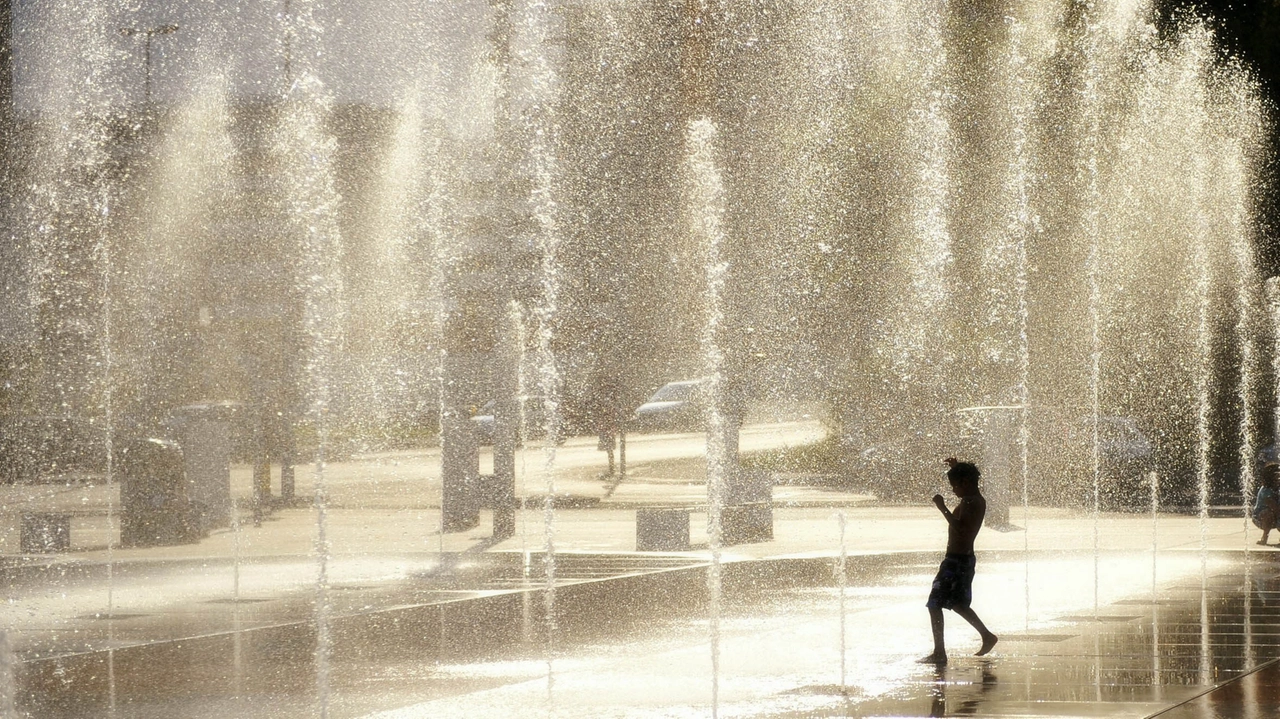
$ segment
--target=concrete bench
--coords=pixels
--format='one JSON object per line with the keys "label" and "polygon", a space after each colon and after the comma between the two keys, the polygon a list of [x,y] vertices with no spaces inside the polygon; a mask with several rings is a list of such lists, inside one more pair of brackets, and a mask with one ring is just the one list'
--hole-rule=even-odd
{"label": "concrete bench", "polygon": [[687,507],[676,508],[645,508],[636,510],[636,551],[686,551],[690,549],[690,516],[693,510]]}
{"label": "concrete bench", "polygon": [[725,506],[721,514],[721,532],[722,544],[726,546],[755,543],[773,540],[773,513],[771,500]]}
{"label": "concrete bench", "polygon": [[[690,549],[690,524],[692,512],[707,512],[705,507],[666,507],[636,509],[636,551],[686,551]],[[770,501],[725,505],[720,515],[722,547],[768,541],[773,540],[773,509]]]}

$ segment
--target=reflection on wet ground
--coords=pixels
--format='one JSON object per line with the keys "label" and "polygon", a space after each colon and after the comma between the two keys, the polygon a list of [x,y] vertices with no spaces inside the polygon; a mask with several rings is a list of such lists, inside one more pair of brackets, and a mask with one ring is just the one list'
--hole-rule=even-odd
{"label": "reflection on wet ground", "polygon": [[1257,670],[1243,675],[1158,714],[1158,719],[1271,719],[1280,715],[1280,660],[1273,660]]}
{"label": "reflection on wet ground", "polygon": [[[965,656],[978,646],[970,628],[948,614],[949,667],[935,668],[914,663],[928,648],[927,617],[922,606],[937,555],[909,552],[850,557],[845,590],[837,588],[832,558],[743,561],[724,566],[724,604],[717,640],[721,655],[717,715],[727,717],[952,716],[1102,716],[1223,717],[1280,716],[1275,707],[1280,671],[1263,665],[1280,655],[1280,567],[1266,555],[1217,554],[1203,558],[1210,571],[1202,577],[1199,553],[1162,557],[1154,584],[1151,554],[1091,556],[983,554],[974,606],[1003,638],[991,658]],[[557,557],[554,630],[549,631],[541,556],[488,552],[422,568],[396,581],[340,584],[332,590],[334,647],[326,699],[332,717],[710,716],[712,684],[705,563],[691,557],[568,554]],[[124,717],[285,717],[314,715],[317,703],[312,594],[247,601],[206,601],[152,615],[81,616],[56,628],[17,635],[19,705],[32,717]],[[1106,583],[1095,611],[1091,580],[1096,570]],[[842,593],[845,642],[840,648]]]}

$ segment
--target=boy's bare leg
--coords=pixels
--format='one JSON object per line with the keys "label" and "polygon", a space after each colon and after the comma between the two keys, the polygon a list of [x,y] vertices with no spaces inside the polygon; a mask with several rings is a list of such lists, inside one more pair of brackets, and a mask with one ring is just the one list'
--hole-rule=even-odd
{"label": "boy's bare leg", "polygon": [[938,665],[947,664],[947,659],[944,641],[944,620],[942,610],[937,608],[930,607],[929,610],[934,643],[934,652],[918,660],[919,663],[930,663]]}
{"label": "boy's bare leg", "polygon": [[982,644],[980,649],[974,656],[983,656],[990,652],[998,641],[998,637],[990,631],[972,609],[968,607],[954,609],[955,613],[968,621],[979,633],[982,640]]}

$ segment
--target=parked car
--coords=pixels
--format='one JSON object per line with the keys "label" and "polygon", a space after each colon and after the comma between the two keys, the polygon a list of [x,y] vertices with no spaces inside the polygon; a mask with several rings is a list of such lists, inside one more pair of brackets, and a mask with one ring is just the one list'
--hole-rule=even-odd
{"label": "parked car", "polygon": [[494,416],[496,401],[491,399],[478,408],[470,419],[480,445],[491,445],[494,441],[495,420]]}
{"label": "parked car", "polygon": [[706,428],[706,380],[696,379],[673,382],[663,385],[635,410],[629,422],[629,427],[636,431],[700,431]]}

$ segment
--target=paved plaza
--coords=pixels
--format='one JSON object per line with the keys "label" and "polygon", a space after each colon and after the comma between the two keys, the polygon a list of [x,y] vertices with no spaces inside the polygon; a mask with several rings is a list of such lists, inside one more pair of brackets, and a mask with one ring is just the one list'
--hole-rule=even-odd
{"label": "paved plaza", "polygon": [[[924,600],[945,539],[945,526],[931,506],[882,506],[865,494],[801,484],[775,486],[774,540],[723,548],[718,566],[706,544],[697,436],[674,436],[651,458],[637,441],[627,480],[600,477],[601,457],[587,440],[572,440],[558,450],[555,512],[533,507],[518,512],[515,537],[494,543],[487,511],[473,531],[440,536],[429,451],[355,457],[327,468],[333,498],[323,520],[307,505],[277,509],[255,526],[251,515],[195,544],[141,549],[107,549],[108,517],[87,511],[77,515],[70,553],[20,556],[10,536],[2,560],[8,602],[0,609],[13,657],[13,692],[20,717],[315,717],[323,704],[331,717],[833,717],[838,716],[1271,717],[1280,713],[1273,660],[1280,656],[1280,556],[1257,545],[1240,517],[1091,513],[1038,507],[1014,507],[1010,531],[982,531],[974,607],[1002,638],[990,657],[973,658],[977,638],[963,622],[948,614],[947,639],[953,661],[944,669],[915,663],[931,643]],[[689,552],[635,552],[637,506],[693,505]],[[754,430],[760,447],[812,441],[814,426],[801,424]],[[526,456],[523,496],[546,494],[541,450]],[[318,590],[316,543],[321,526],[331,549],[326,590]],[[103,489],[62,488],[59,501],[93,507]],[[555,547],[554,592],[550,592],[543,552],[549,530]],[[249,497],[248,468],[234,468],[236,494]],[[317,662],[317,616],[324,616],[327,650]],[[10,493],[7,512],[34,498]]]}

